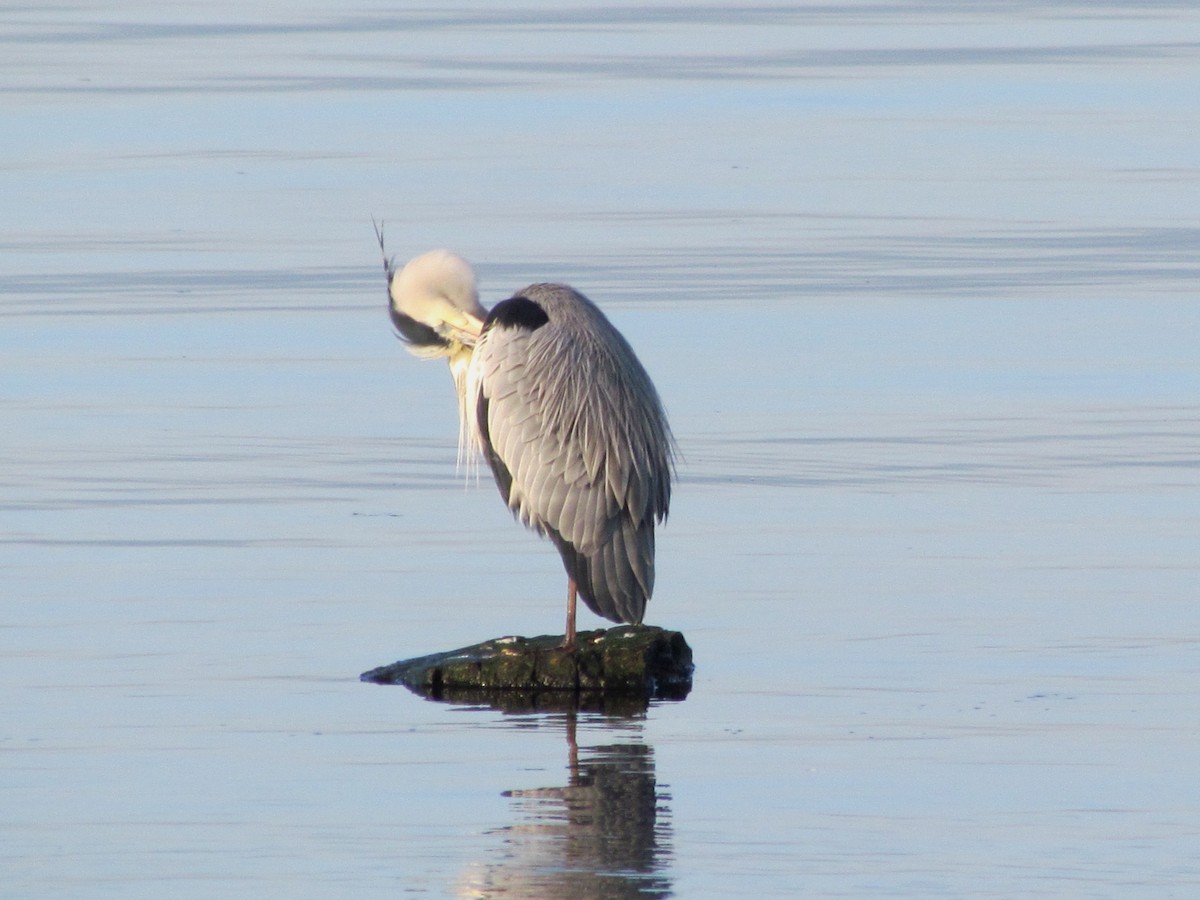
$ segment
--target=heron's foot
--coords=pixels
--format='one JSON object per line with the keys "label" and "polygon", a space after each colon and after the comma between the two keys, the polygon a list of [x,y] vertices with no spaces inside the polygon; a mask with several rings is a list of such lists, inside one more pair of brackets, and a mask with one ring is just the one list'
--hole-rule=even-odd
{"label": "heron's foot", "polygon": [[577,649],[577,643],[571,635],[571,638],[565,637],[560,647],[560,649],[567,653],[574,653]]}

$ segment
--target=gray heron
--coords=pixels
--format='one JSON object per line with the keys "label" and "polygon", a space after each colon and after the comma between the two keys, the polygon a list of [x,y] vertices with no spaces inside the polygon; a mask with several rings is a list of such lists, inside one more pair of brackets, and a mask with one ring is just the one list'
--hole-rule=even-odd
{"label": "gray heron", "polygon": [[560,553],[568,579],[565,648],[574,649],[576,596],[598,615],[613,622],[640,624],[654,586],[655,526],[668,516],[675,447],[662,404],[652,382],[627,341],[592,302],[566,284],[534,283],[486,310],[480,305],[473,270],[464,259],[444,249],[424,253],[397,270],[377,227],[387,281],[391,321],[408,350],[420,358],[447,358],[459,399],[459,458],[478,452],[487,461],[503,499],[520,523],[551,540]]}

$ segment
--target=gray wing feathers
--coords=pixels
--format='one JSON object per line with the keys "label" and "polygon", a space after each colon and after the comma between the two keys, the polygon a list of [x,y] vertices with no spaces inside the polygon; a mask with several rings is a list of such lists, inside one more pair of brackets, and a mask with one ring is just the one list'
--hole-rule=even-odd
{"label": "gray wing feathers", "polygon": [[479,423],[485,454],[494,455],[512,477],[507,503],[524,524],[552,537],[586,601],[598,613],[616,621],[640,621],[654,584],[654,523],[667,517],[673,445],[658,395],[629,345],[588,300],[564,287],[538,285],[521,292],[541,304],[549,315],[549,323],[535,329],[488,328],[476,348],[473,366],[479,408],[487,421]]}

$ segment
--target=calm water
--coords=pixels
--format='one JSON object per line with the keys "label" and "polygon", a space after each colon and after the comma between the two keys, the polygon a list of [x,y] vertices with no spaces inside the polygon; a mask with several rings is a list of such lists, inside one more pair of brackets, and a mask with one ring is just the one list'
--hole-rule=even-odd
{"label": "calm water", "polygon": [[[0,877],[10,897],[775,896],[1193,896],[1200,888],[1200,303],[1199,14],[1191,3],[524,6],[299,5],[71,3],[0,10],[0,585]],[[606,307],[657,380],[685,455],[649,620],[685,632],[699,664],[693,695],[632,718],[525,716],[425,702],[403,690],[359,684],[361,670],[499,635],[560,630],[563,580],[555,552],[514,526],[489,483],[465,487],[455,468],[453,392],[443,366],[409,359],[389,333],[371,215],[382,217],[400,257],[445,244],[476,261],[487,303],[533,280],[568,279]]]}

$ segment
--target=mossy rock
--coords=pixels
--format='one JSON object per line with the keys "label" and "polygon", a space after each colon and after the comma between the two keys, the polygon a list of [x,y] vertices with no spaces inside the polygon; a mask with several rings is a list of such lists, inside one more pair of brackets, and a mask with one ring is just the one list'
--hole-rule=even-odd
{"label": "mossy rock", "polygon": [[584,708],[589,709],[628,708],[630,700],[644,708],[650,699],[683,699],[691,689],[692,651],[681,633],[648,626],[620,626],[609,629],[578,633],[575,651],[562,649],[562,636],[502,637],[452,651],[399,661],[361,674],[361,680],[381,684],[401,684],[428,698],[453,702],[482,703],[513,711],[540,709]]}

